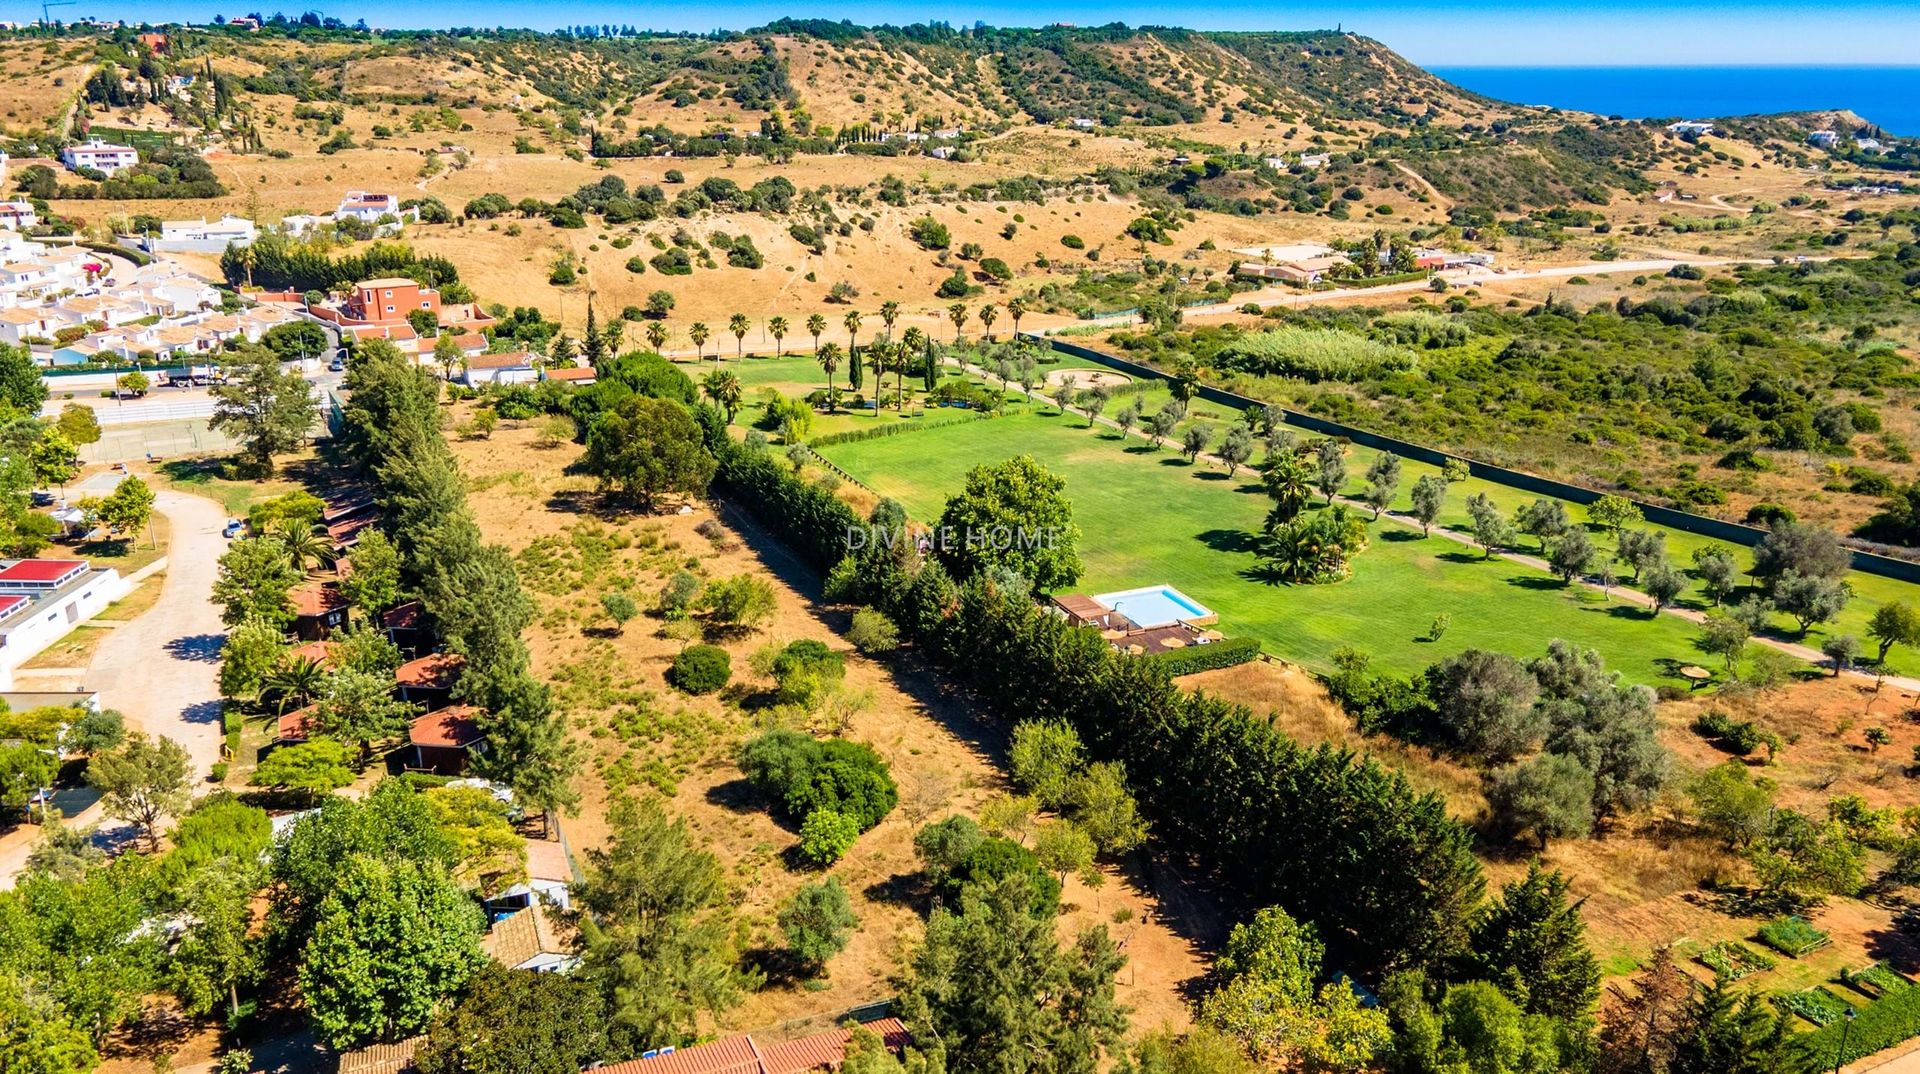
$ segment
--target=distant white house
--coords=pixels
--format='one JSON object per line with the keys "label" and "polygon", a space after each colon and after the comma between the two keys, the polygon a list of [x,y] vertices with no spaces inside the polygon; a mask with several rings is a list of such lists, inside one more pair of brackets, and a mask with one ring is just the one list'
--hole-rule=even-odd
{"label": "distant white house", "polygon": [[951,160],[956,151],[953,147],[943,146],[932,148],[928,151],[928,155],[934,158],[942,160]]}
{"label": "distant white house", "polygon": [[68,168],[77,171],[86,167],[110,175],[139,163],[138,151],[131,147],[107,143],[97,138],[92,138],[82,144],[65,148],[62,152],[61,160]]}
{"label": "distant white house", "polygon": [[0,567],[0,686],[11,689],[14,669],[127,593],[131,585],[112,568],[94,569],[85,560],[31,559],[11,561]]}
{"label": "distant white house", "polygon": [[1074,117],[1069,120],[1070,126],[1082,130],[1094,130],[1098,125],[1097,120],[1087,117]]}
{"label": "distant white house", "polygon": [[357,218],[369,223],[375,222],[385,215],[399,216],[400,211],[397,197],[393,194],[356,191],[350,191],[341,201],[335,213],[336,218]]}
{"label": "distant white house", "polygon": [[149,236],[145,245],[149,252],[222,252],[230,245],[249,246],[258,238],[258,229],[252,220],[227,214],[218,220],[210,222],[205,219],[163,221],[158,237]]}
{"label": "distant white house", "polygon": [[1309,169],[1317,169],[1325,166],[1330,163],[1331,153],[1321,153],[1319,154],[1303,154],[1300,160],[1302,166]]}
{"label": "distant white house", "polygon": [[1703,137],[1715,133],[1715,128],[1712,123],[1701,121],[1682,121],[1668,125],[1667,130],[1674,135]]}
{"label": "distant white house", "polygon": [[1882,144],[1879,140],[1872,138],[1854,138],[1855,147],[1862,151],[1872,152],[1878,151],[1882,148]]}
{"label": "distant white house", "polygon": [[5,187],[9,162],[10,158],[6,152],[0,150],[0,187]]}
{"label": "distant white house", "polygon": [[[8,228],[18,231],[33,227],[38,223],[37,213],[30,201],[23,200],[0,202],[0,228]],[[0,182],[4,181],[4,176],[0,174]]]}
{"label": "distant white house", "polygon": [[1287,159],[1283,156],[1264,156],[1262,160],[1263,165],[1276,171],[1280,171],[1285,170],[1288,166]]}
{"label": "distant white house", "polygon": [[1819,130],[1811,133],[1807,139],[1808,143],[1817,147],[1829,149],[1836,145],[1838,141],[1838,134],[1831,130]]}
{"label": "distant white house", "polygon": [[533,383],[539,379],[539,373],[533,363],[534,356],[525,352],[483,354],[467,358],[461,377],[462,383],[470,387],[486,384],[516,384]]}

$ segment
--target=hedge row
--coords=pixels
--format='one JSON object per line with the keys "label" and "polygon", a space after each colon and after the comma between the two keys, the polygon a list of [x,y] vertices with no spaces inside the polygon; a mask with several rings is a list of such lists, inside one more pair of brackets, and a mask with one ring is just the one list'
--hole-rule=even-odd
{"label": "hedge row", "polygon": [[839,444],[854,443],[936,428],[969,420],[985,419],[994,416],[991,412],[970,412],[968,418],[935,421],[925,417],[911,421],[901,421],[829,434],[809,440],[808,447],[815,449]]}
{"label": "hedge row", "polygon": [[1236,666],[1258,659],[1261,653],[1259,641],[1249,638],[1224,639],[1209,644],[1164,651],[1147,658],[1172,677]]}
{"label": "hedge row", "polygon": [[937,561],[919,564],[909,550],[870,542],[863,554],[849,557],[846,534],[862,520],[831,492],[797,478],[767,452],[726,439],[713,421],[710,445],[721,461],[714,486],[833,577],[840,592],[884,610],[927,657],[1005,721],[1042,717],[1071,721],[1096,759],[1120,761],[1164,854],[1187,857],[1237,889],[1250,905],[1279,905],[1318,924],[1337,963],[1356,973],[1377,973],[1404,966],[1439,968],[1465,947],[1466,925],[1482,901],[1485,881],[1466,829],[1448,817],[1438,796],[1418,793],[1400,774],[1343,749],[1302,747],[1244,707],[1180,691],[1157,660],[1120,656],[1098,632],[1044,613],[1031,600],[1009,600],[982,578],[956,585]]}
{"label": "hedge row", "polygon": [[1920,1035],[1920,988],[1909,988],[1894,992],[1861,1008],[1850,1026],[1846,1019],[1840,1019],[1805,1035],[1800,1039],[1810,1055],[1824,1065],[1843,1064],[1871,1055]]}

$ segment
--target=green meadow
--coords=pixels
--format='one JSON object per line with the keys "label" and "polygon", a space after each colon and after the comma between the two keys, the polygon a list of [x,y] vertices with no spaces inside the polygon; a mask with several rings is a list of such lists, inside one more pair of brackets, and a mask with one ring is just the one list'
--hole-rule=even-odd
{"label": "green meadow", "polygon": [[[1274,584],[1259,579],[1254,544],[1269,505],[1252,470],[1231,479],[1218,466],[1191,465],[1170,445],[1155,451],[1136,435],[1123,443],[1115,429],[1089,429],[1083,415],[1061,416],[1050,407],[934,428],[916,434],[828,446],[821,453],[880,494],[900,499],[916,519],[933,520],[971,467],[1029,453],[1064,479],[1080,530],[1085,573],[1076,590],[1094,593],[1164,582],[1172,584],[1218,612],[1225,632],[1258,638],[1273,654],[1323,670],[1342,645],[1368,652],[1380,666],[1408,673],[1464,648],[1490,648],[1530,657],[1555,637],[1596,649],[1631,680],[1684,685],[1674,669],[1691,662],[1718,668],[1695,647],[1700,628],[1669,614],[1659,616],[1505,559],[1484,559],[1478,550],[1386,520],[1370,523],[1370,544],[1355,560],[1350,578],[1326,585]],[[1862,637],[1873,606],[1886,599],[1920,600],[1915,586],[1854,574],[1855,600],[1836,630]],[[1509,512],[1530,497],[1516,490],[1473,480],[1452,485],[1441,523],[1464,527],[1466,497],[1484,490]],[[1713,542],[1668,530],[1669,553],[1678,566],[1687,567],[1692,549]],[[1373,453],[1355,447],[1349,454],[1350,491],[1358,491]],[[1412,482],[1432,469],[1408,460],[1395,509],[1407,508]],[[1905,674],[1920,669],[1920,658],[1897,649],[1890,663]],[[1439,642],[1425,641],[1436,616],[1445,613],[1451,623]],[[1816,647],[1824,635],[1817,628],[1804,641]],[[1682,602],[1701,603],[1696,590]]]}

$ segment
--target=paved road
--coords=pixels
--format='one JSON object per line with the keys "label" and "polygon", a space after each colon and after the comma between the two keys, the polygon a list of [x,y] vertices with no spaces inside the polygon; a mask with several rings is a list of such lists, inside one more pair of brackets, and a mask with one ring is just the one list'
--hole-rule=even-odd
{"label": "paved road", "polygon": [[[162,489],[156,496],[156,509],[168,519],[172,533],[168,568],[162,581],[162,593],[148,612],[107,633],[81,683],[99,693],[101,706],[122,711],[129,729],[171,738],[187,748],[199,790],[219,756],[223,738],[217,680],[218,658],[225,630],[210,596],[224,542],[225,511],[213,499]],[[25,825],[0,840],[0,888],[9,888],[30,850],[38,829]],[[133,834],[124,824],[106,818],[97,803],[68,821],[80,826],[99,824],[99,840],[110,845],[126,842]]]}

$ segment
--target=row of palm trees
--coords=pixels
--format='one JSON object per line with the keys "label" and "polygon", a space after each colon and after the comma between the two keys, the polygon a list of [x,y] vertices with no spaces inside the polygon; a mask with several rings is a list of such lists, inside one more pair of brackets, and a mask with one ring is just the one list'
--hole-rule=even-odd
{"label": "row of palm trees", "polygon": [[[954,341],[958,342],[969,318],[977,316],[988,339],[992,339],[992,327],[1001,312],[1001,306],[988,302],[975,313],[965,302],[954,302],[947,309],[948,318],[954,326]],[[728,320],[727,330],[736,337],[736,357],[744,357],[744,337],[752,331],[753,321],[745,313],[733,313]],[[764,332],[775,340],[777,355],[784,356],[784,340],[791,332],[792,325],[785,316],[773,316],[765,321]],[[845,354],[857,351],[859,333],[864,322],[863,314],[850,309],[841,320],[849,338]],[[804,329],[812,337],[814,353],[819,354],[823,347],[821,337],[827,332],[828,322],[824,315],[815,312],[804,321]],[[703,321],[695,321],[688,327],[688,338],[696,347],[696,361],[704,361],[704,346],[712,337],[711,328]],[[671,333],[663,320],[654,320],[647,325],[644,336],[657,352],[666,344]],[[891,342],[900,310],[899,302],[890,300],[881,304],[879,316],[886,329],[886,341]],[[1026,307],[1023,298],[1008,299],[1004,308],[1017,335]],[[721,359],[716,349],[716,361]]]}

